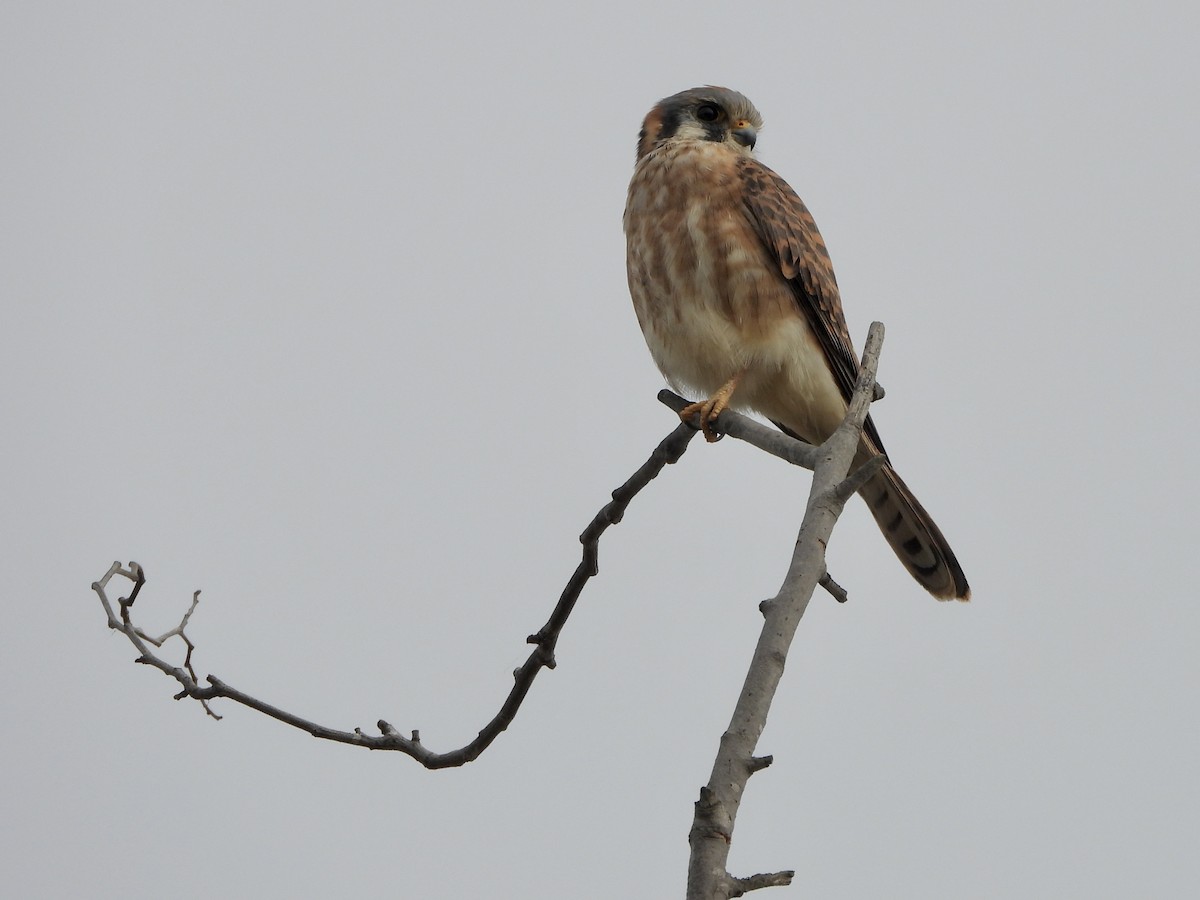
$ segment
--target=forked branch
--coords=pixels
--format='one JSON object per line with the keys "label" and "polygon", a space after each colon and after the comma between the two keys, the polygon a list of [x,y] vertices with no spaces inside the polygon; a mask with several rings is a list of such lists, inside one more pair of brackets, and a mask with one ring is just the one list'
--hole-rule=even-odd
{"label": "forked branch", "polygon": [[[847,595],[826,570],[824,549],[845,503],[883,460],[872,460],[848,476],[871,400],[883,395],[874,382],[883,336],[883,325],[873,322],[866,343],[858,382],[844,422],[822,446],[812,447],[727,409],[715,423],[718,431],[751,444],[790,463],[814,470],[812,489],[789,569],[777,596],[759,606],[766,620],[728,730],[722,736],[712,774],[695,807],[688,878],[689,900],[738,897],[752,890],[791,883],[792,870],[735,879],[725,869],[737,814],[749,776],[771,765],[771,756],[754,756],[794,633],[818,584],[843,603]],[[608,527],[620,522],[629,503],[666,466],[679,460],[697,431],[696,423],[681,424],[659,444],[647,461],[617,490],[580,535],[582,557],[546,623],[526,641],[534,646],[524,664],[514,672],[514,683],[499,710],[469,744],[441,754],[425,748],[417,729],[405,736],[383,719],[378,722],[379,735],[329,728],[263,702],[209,674],[202,686],[192,663],[194,647],[185,630],[199,600],[198,590],[178,626],[154,638],[133,623],[131,610],[147,579],[140,564],[115,562],[101,580],[92,584],[106,612],[109,627],[123,633],[139,652],[137,662],[158,668],[182,686],[175,699],[194,698],[216,719],[208,701],[219,698],[232,700],[319,738],[377,750],[400,751],[430,769],[460,766],[477,758],[512,721],[541,669],[554,668],[556,643],[585,585],[598,571],[598,541]],[[183,666],[172,665],[154,652],[174,636],[187,647]],[[106,588],[117,574],[134,583],[129,595],[111,603]],[[678,412],[689,402],[665,390],[658,399]]]}

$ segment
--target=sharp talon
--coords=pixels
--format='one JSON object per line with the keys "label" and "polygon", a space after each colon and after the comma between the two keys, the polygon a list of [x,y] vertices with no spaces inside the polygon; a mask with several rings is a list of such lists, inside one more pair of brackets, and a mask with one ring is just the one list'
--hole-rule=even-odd
{"label": "sharp talon", "polygon": [[723,435],[713,427],[720,415],[726,407],[727,403],[724,398],[719,395],[711,398],[703,404],[702,416],[703,432],[707,442],[714,443],[720,440]]}
{"label": "sharp talon", "polygon": [[681,420],[686,424],[692,425],[692,421],[694,417],[699,416],[699,429],[707,434],[709,430],[704,408],[705,403],[701,402],[697,402],[691,404],[680,410],[678,414]]}
{"label": "sharp talon", "polygon": [[720,415],[728,406],[734,390],[740,377],[740,373],[724,385],[708,399],[690,404],[680,411],[679,415],[682,421],[690,425],[692,418],[698,414],[700,428],[707,442],[714,443],[720,440],[724,435],[716,431],[713,426]]}

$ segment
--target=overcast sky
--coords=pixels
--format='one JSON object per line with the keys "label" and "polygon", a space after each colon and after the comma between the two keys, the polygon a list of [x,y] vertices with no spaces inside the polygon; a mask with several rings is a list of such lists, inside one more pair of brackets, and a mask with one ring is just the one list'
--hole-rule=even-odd
{"label": "overcast sky", "polygon": [[970,605],[935,603],[904,572],[857,501],[836,530],[828,560],[850,603],[817,596],[804,619],[760,750],[777,762],[750,782],[729,861],[735,874],[796,868],[796,886],[770,896],[929,898],[1181,896],[1200,879],[1195,447],[1200,122],[1196,3],[664,3],[510,4],[6,3],[0,6],[0,281],[5,479],[0,525],[10,578],[0,656],[4,773],[0,781],[0,860],[10,897],[250,897],[590,898],[682,896],[690,819],[762,623],[755,606],[780,586],[808,491],[808,476],[734,441],[694,446],[643,495],[601,545],[601,568],[514,725],[472,766],[429,773],[405,757],[325,743],[226,702],[217,724],[109,631],[89,586],[115,560],[142,562],[150,578],[136,610],[149,631],[174,626],[195,588],[204,591],[191,627],[198,670],[335,728],[371,727],[381,716],[441,751],[465,744],[496,710],[578,557],[577,533],[674,425],[627,296],[620,220],[641,117],[659,98],[701,83],[744,91],[766,117],[758,153],[805,197],[829,243],[856,343],[876,318],[887,325],[876,419],[894,462],[950,538],[974,590]]}

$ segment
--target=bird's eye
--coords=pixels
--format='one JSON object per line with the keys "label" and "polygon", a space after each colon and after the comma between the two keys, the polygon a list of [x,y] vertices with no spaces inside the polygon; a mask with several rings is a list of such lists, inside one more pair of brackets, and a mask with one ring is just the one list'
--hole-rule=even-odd
{"label": "bird's eye", "polygon": [[720,115],[720,111],[718,107],[713,104],[705,103],[698,107],[696,113],[698,119],[705,122],[712,122],[717,120]]}

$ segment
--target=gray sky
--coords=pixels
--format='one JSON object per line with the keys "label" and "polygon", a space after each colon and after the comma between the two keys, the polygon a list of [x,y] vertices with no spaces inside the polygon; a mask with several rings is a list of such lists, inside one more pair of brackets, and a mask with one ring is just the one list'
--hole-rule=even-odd
{"label": "gray sky", "polygon": [[818,596],[803,622],[761,749],[777,763],[752,780],[732,848],[735,874],[796,867],[797,885],[772,897],[1176,897],[1198,880],[1197,789],[1194,417],[1199,129],[1196,4],[910,4],[615,3],[592,9],[546,4],[354,4],[4,4],[0,9],[4,351],[0,358],[7,477],[0,523],[11,576],[0,664],[6,772],[0,780],[0,857],[11,897],[322,897],[364,890],[427,899],[681,896],[692,803],[707,775],[760,625],[756,604],[779,588],[807,491],[808,477],[733,441],[693,449],[633,506],[601,547],[601,569],[513,727],[473,766],[430,774],[406,758],[323,743],[225,702],[215,724],[107,630],[89,585],[115,559],[141,561],[150,579],[137,611],[150,630],[170,628],[200,587],[196,665],[262,698],[341,729],[387,719],[440,751],[464,744],[494,711],[578,557],[577,533],[673,425],[626,293],[620,219],[641,116],[661,97],[700,83],[725,84],[749,95],[766,117],[759,154],[807,199],[831,248],[856,342],[874,318],[887,324],[877,421],[897,466],[949,536],[974,588],[970,606],[935,604],[907,577],[857,502],[835,532],[830,568],[852,594],[845,607]]}

